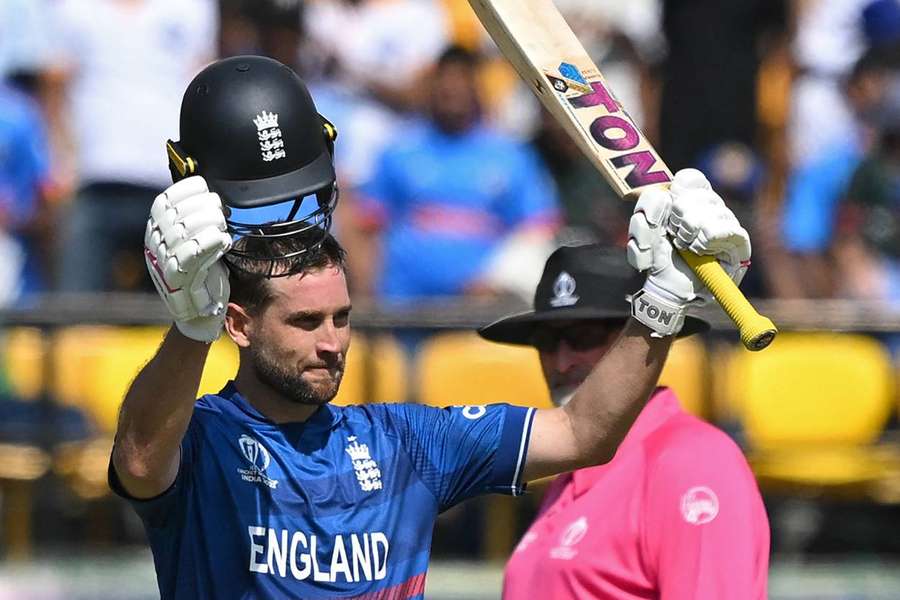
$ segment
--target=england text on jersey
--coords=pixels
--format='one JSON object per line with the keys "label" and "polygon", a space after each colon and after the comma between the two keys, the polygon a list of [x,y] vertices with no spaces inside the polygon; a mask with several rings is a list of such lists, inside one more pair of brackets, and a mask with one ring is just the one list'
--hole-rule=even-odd
{"label": "england text on jersey", "polygon": [[299,580],[311,579],[317,582],[343,582],[352,583],[383,580],[386,576],[389,541],[384,532],[371,532],[343,534],[336,535],[329,545],[323,547],[322,542],[315,534],[256,526],[248,526],[248,532],[250,540],[249,570],[255,573]]}

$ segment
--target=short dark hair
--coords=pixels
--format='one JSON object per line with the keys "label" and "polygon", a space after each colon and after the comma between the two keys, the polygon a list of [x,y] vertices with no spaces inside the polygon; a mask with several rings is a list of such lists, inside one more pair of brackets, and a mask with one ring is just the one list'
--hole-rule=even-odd
{"label": "short dark hair", "polygon": [[437,68],[441,69],[449,65],[459,65],[470,68],[476,68],[480,62],[480,56],[476,53],[460,45],[453,44],[446,47],[435,62]]}
{"label": "short dark hair", "polygon": [[[244,237],[236,242],[235,248],[241,251],[241,256],[226,255],[226,261],[229,267],[230,300],[239,305],[252,315],[259,314],[273,298],[268,283],[269,279],[313,272],[331,266],[346,272],[346,252],[331,233],[315,227],[284,238],[260,238]],[[274,256],[288,256],[284,258],[270,259]]]}

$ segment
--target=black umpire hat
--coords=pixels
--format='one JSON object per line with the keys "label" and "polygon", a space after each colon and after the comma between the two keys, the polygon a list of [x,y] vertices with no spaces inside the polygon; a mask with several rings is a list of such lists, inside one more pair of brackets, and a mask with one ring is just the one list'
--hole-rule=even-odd
{"label": "black umpire hat", "polygon": [[[503,318],[480,329],[478,333],[487,340],[509,344],[530,345],[535,328],[541,323],[566,320],[625,320],[630,314],[630,306],[627,297],[641,289],[644,277],[628,264],[623,249],[592,245],[559,247],[548,259],[534,295],[534,310]],[[710,324],[696,317],[686,316],[679,338],[708,330]]]}

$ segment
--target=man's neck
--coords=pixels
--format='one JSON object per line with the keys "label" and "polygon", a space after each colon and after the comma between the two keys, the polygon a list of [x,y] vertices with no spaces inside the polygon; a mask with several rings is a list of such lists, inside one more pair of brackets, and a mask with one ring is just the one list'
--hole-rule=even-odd
{"label": "man's neck", "polygon": [[269,386],[259,380],[251,370],[242,366],[234,380],[235,386],[243,398],[261,414],[276,424],[305,422],[318,410],[319,406],[302,404],[289,400]]}
{"label": "man's neck", "polygon": [[473,120],[465,124],[452,125],[440,122],[436,119],[432,118],[431,124],[433,128],[443,136],[447,138],[456,139],[462,139],[469,135],[475,130],[478,125],[478,120]]}

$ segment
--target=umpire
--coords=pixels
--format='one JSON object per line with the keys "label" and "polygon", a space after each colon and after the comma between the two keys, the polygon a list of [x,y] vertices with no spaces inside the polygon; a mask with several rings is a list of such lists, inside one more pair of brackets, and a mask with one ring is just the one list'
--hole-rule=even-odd
{"label": "umpire", "polygon": [[[658,387],[638,417],[610,463],[563,474],[550,485],[537,518],[517,546],[505,569],[504,599],[558,598],[611,599],[655,598],[704,600],[765,598],[769,545],[768,520],[755,480],[739,448],[723,432],[683,411],[673,390]],[[622,331],[630,312],[627,296],[640,284],[640,276],[628,265],[622,252],[591,245],[560,248],[549,258],[535,293],[533,311],[502,319],[480,330],[481,336],[492,341],[536,347],[554,405],[565,405]],[[680,338],[709,329],[704,321],[687,315]]]}

